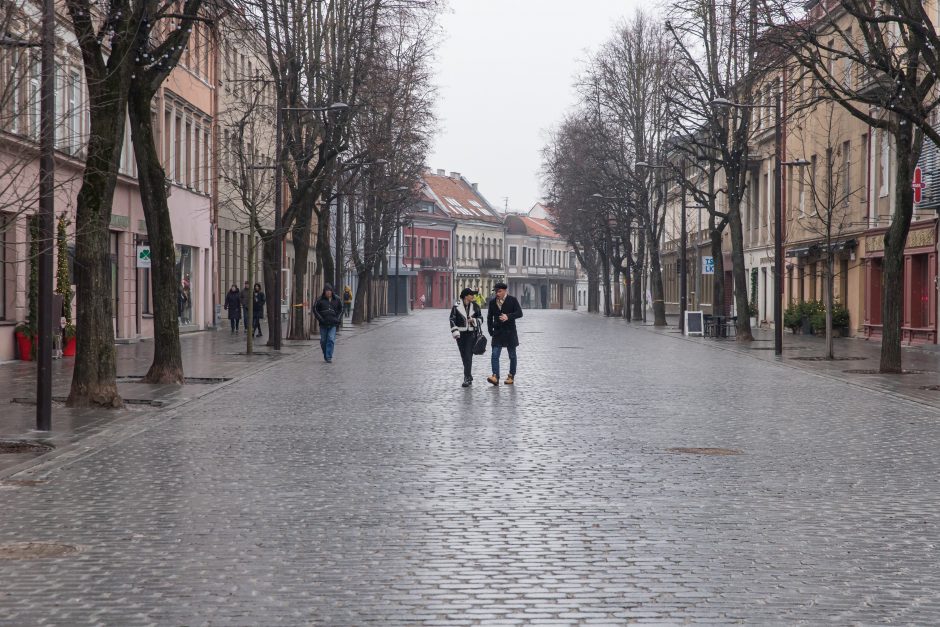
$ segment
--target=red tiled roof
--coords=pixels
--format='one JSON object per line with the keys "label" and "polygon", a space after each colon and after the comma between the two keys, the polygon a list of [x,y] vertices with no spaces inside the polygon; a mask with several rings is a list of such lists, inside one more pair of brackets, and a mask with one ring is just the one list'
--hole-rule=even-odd
{"label": "red tiled roof", "polygon": [[448,215],[459,220],[479,220],[489,222],[501,223],[502,219],[489,205],[485,199],[478,193],[461,177],[454,177],[427,172],[422,177],[435,201],[438,206]]}
{"label": "red tiled roof", "polygon": [[554,229],[548,220],[530,217],[525,215],[509,215],[507,218],[507,228],[509,234],[525,235],[557,239],[562,239]]}

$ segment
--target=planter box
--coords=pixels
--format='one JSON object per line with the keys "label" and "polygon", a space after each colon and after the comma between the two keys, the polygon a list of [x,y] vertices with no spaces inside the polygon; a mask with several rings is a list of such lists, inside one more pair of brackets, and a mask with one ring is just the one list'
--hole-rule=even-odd
{"label": "planter box", "polygon": [[62,355],[70,357],[75,356],[76,352],[76,337],[73,336],[72,338],[66,339],[65,338],[62,351]]}
{"label": "planter box", "polygon": [[35,338],[30,338],[21,333],[16,332],[15,336],[18,348],[19,358],[24,361],[32,361],[35,343]]}

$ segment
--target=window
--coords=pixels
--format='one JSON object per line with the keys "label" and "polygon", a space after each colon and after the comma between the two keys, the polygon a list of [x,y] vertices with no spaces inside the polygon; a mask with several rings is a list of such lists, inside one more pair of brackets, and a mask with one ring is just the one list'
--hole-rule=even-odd
{"label": "window", "polygon": [[0,214],[0,320],[6,320],[8,290],[7,281],[7,246],[6,242],[7,232],[7,226],[10,220],[6,217]]}
{"label": "window", "polygon": [[866,180],[867,173],[866,170],[869,158],[870,148],[867,134],[861,134],[860,151],[861,157],[858,162],[859,164],[858,179],[861,191],[860,198],[864,203],[867,199],[867,189],[862,189],[861,187]]}
{"label": "window", "polygon": [[509,265],[513,266],[517,265],[517,246],[509,246]]}
{"label": "window", "polygon": [[28,96],[29,100],[30,118],[29,124],[30,124],[29,132],[32,137],[38,139],[40,128],[40,104],[41,100],[40,95],[41,64],[38,55],[34,55],[31,59],[30,78],[29,92]]}
{"label": "window", "polygon": [[799,172],[798,173],[799,178],[798,181],[798,194],[799,212],[801,216],[805,214],[805,173],[802,171],[806,168],[798,168]]}
{"label": "window", "polygon": [[181,180],[182,142],[182,119],[178,114],[174,119],[174,139],[172,155],[172,170],[174,179],[178,182]]}

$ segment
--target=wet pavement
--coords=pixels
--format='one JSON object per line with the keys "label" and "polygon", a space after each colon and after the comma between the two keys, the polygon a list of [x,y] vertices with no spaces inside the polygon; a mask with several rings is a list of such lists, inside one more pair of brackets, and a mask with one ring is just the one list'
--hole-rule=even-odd
{"label": "wet pavement", "polygon": [[211,394],[116,423],[0,483],[0,624],[227,625],[493,624],[792,623],[934,624],[940,620],[940,572],[936,539],[940,530],[940,411],[921,401],[773,360],[772,352],[682,339],[610,319],[559,311],[530,311],[520,323],[519,373],[514,387],[486,385],[489,355],[476,359],[474,386],[463,390],[459,356],[445,326],[446,312],[426,310],[340,339],[333,364],[326,364],[314,347],[242,376]]}

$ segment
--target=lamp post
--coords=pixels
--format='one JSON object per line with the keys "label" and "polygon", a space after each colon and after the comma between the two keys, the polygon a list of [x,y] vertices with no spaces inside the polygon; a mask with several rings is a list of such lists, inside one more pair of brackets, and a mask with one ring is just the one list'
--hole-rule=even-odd
{"label": "lamp post", "polygon": [[55,91],[55,6],[53,0],[43,0],[42,8],[41,39],[39,43],[21,40],[6,36],[0,37],[0,47],[26,48],[39,46],[41,59],[38,205],[39,236],[40,242],[38,261],[39,279],[38,292],[38,331],[36,431],[51,431],[52,397],[52,356],[54,309],[53,291],[54,287],[53,267],[55,162],[54,157]]}
{"label": "lamp post", "polygon": [[[774,313],[774,351],[777,356],[782,355],[782,333],[783,329],[782,312],[783,284],[783,257],[782,172],[785,165],[802,167],[810,163],[803,159],[787,162],[783,162],[783,138],[782,99],[781,94],[777,90],[773,107],[775,116],[774,145],[775,164],[774,171]],[[723,98],[718,98],[711,101],[711,105],[716,108],[770,108],[765,105],[735,103]]]}

